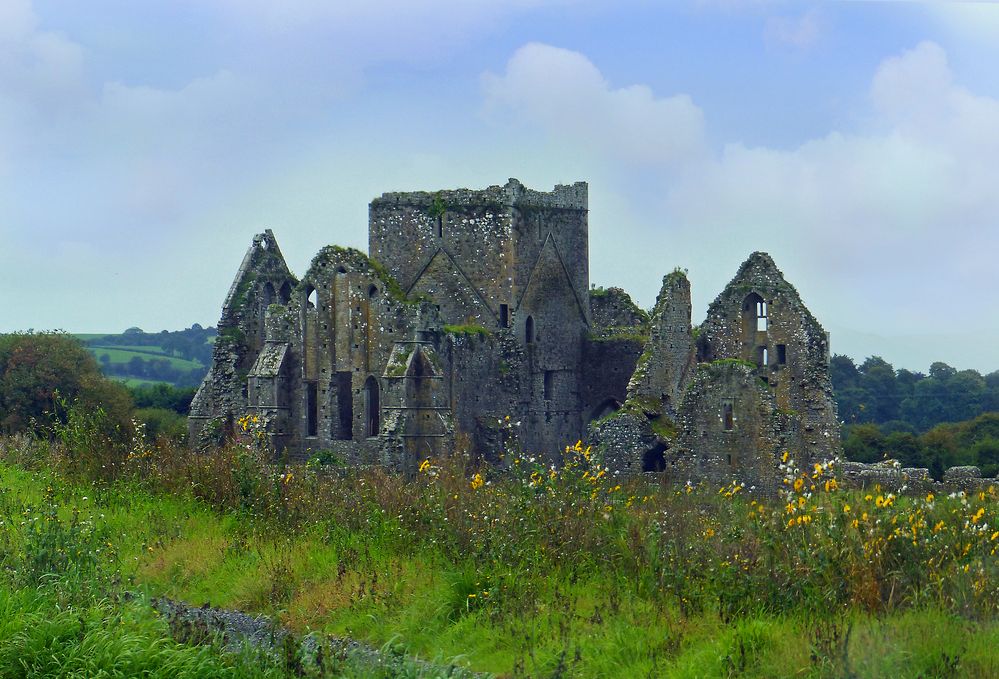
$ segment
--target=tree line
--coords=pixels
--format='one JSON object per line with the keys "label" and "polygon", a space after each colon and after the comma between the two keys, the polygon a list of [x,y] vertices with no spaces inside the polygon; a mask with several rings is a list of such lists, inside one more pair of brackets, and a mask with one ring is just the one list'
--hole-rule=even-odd
{"label": "tree line", "polygon": [[[849,459],[871,462],[886,458],[900,459],[904,466],[929,468],[934,478],[940,478],[947,467],[966,464],[978,466],[989,476],[999,473],[999,370],[983,376],[972,370],[959,371],[943,363],[933,363],[927,375],[893,367],[881,358],[871,357],[858,366],[848,356],[834,356],[831,363],[832,380],[844,429],[843,451]],[[97,362],[81,342],[64,333],[28,333],[0,335],[0,434],[26,432],[62,414],[65,403],[80,403],[84,408],[103,409],[120,432],[131,431],[133,418],[144,425],[146,436],[166,435],[182,439],[186,430],[185,420],[195,388],[180,389],[167,384],[146,385],[130,389],[104,376]]]}
{"label": "tree line", "polygon": [[840,418],[844,423],[844,454],[851,460],[871,462],[886,458],[899,459],[904,466],[928,468],[933,476],[939,479],[947,467],[958,465],[978,465],[985,475],[995,475],[999,470],[999,370],[983,375],[974,370],[958,370],[942,362],[932,363],[928,374],[895,368],[877,355],[858,365],[848,356],[836,355],[831,360],[831,376]]}
{"label": "tree line", "polygon": [[207,367],[201,367],[186,369],[175,367],[168,359],[152,357],[147,359],[140,356],[132,356],[127,363],[112,363],[106,353],[100,356],[101,367],[105,375],[116,377],[145,379],[154,381],[167,382],[181,388],[194,387],[200,384],[207,372]]}

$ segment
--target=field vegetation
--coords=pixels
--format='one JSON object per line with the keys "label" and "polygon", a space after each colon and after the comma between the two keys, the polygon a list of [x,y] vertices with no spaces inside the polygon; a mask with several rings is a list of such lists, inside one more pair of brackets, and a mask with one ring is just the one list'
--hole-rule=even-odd
{"label": "field vegetation", "polygon": [[130,386],[160,382],[179,387],[195,387],[201,382],[210,364],[214,340],[217,335],[215,328],[206,329],[196,324],[188,329],[170,332],[146,333],[138,328],[131,328],[120,334],[100,335],[96,334],[76,335],[84,343],[100,364],[105,375],[125,381]]}
{"label": "field vegetation", "polygon": [[[509,450],[502,470],[480,466],[459,449],[444,458],[421,460],[415,478],[405,478],[380,468],[341,468],[322,455],[307,464],[278,463],[253,417],[240,419],[237,438],[214,450],[194,452],[164,430],[153,436],[147,422],[133,420],[133,404],[170,413],[184,406],[185,395],[163,386],[131,394],[101,378],[92,358],[67,336],[15,335],[0,341],[0,391],[10,411],[0,443],[0,676],[297,676],[310,673],[294,657],[225,653],[217,644],[177,642],[147,602],[153,595],[271,615],[300,635],[312,629],[358,639],[373,646],[505,676],[991,677],[999,675],[999,561],[999,500],[995,486],[973,493],[895,495],[876,487],[861,491],[841,488],[834,464],[801,465],[789,450],[780,467],[785,482],[779,496],[759,497],[737,482],[723,487],[662,485],[655,479],[616,479],[582,442],[565,449],[555,465],[528,451]],[[328,658],[322,670],[327,676],[433,676],[433,670],[411,663],[396,669],[355,666],[348,658]]]}
{"label": "field vegetation", "polygon": [[[102,437],[99,415],[71,411],[65,422],[53,426],[51,439],[9,438],[3,447],[2,502],[12,521],[3,533],[10,597],[28,597],[46,578],[75,577],[93,615],[135,617],[140,631],[156,623],[130,604],[110,604],[126,590],[274,615],[296,631],[323,630],[433,658],[457,659],[474,669],[514,676],[992,676],[999,671],[993,648],[999,642],[996,489],[970,495],[898,497],[882,491],[848,492],[840,489],[832,466],[799,469],[789,454],[782,467],[787,482],[780,498],[752,498],[742,486],[665,488],[647,481],[615,481],[581,444],[565,450],[564,463],[553,467],[514,452],[504,473],[472,467],[464,456],[423,460],[417,478],[405,479],[379,469],[341,469],[270,464],[252,418],[241,421],[241,440],[205,455],[135,436],[128,443]],[[28,629],[22,612],[15,623]],[[215,655],[222,664],[239,660]]]}

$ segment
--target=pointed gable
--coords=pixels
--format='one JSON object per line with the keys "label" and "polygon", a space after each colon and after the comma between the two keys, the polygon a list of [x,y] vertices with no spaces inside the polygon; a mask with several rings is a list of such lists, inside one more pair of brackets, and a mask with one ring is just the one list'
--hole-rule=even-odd
{"label": "pointed gable", "polygon": [[439,249],[419,274],[407,294],[415,296],[421,294],[428,295],[440,308],[440,316],[445,323],[457,325],[472,323],[492,328],[497,322],[498,316],[472,284],[454,259],[444,249]]}

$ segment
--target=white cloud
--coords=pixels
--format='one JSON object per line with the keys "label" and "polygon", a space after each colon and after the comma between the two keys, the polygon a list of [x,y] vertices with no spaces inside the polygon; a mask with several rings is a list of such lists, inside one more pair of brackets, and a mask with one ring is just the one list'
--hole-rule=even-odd
{"label": "white cloud", "polygon": [[77,103],[84,86],[83,60],[84,52],[81,46],[56,33],[39,30],[37,19],[28,0],[8,0],[0,4],[0,175],[4,174],[16,160],[16,147],[24,147],[29,141],[26,131],[41,122],[50,122],[61,117]]}
{"label": "white cloud", "polygon": [[800,49],[805,49],[811,47],[819,40],[821,33],[821,23],[818,12],[813,9],[797,17],[777,16],[771,17],[767,20],[765,28],[765,37],[771,42],[788,45]]}
{"label": "white cloud", "polygon": [[999,3],[988,0],[977,1],[949,1],[924,3],[928,12],[951,31],[958,39],[980,41],[994,45],[999,38]]}
{"label": "white cloud", "polygon": [[[878,328],[885,334],[949,330],[968,326],[999,334],[999,303],[990,292],[999,288],[999,273],[987,253],[999,252],[999,166],[993,161],[999,152],[999,101],[974,95],[955,83],[943,50],[927,42],[883,62],[872,80],[873,129],[865,132],[834,132],[786,151],[730,145],[719,156],[686,175],[671,188],[666,205],[667,219],[677,226],[681,246],[705,262],[718,247],[692,235],[704,231],[727,234],[724,249],[734,259],[741,250],[767,249],[810,288],[811,301],[827,326],[851,331]],[[863,354],[860,346],[836,347],[840,351]]]}
{"label": "white cloud", "polygon": [[[541,45],[527,45],[513,56],[504,75],[486,77],[486,102],[552,134],[570,135],[578,144],[594,139],[604,166],[618,167],[624,175],[636,161],[669,158],[682,161],[654,175],[664,198],[657,199],[635,187],[630,199],[647,203],[631,213],[645,226],[619,225],[617,239],[601,252],[618,270],[609,274],[647,300],[655,292],[634,277],[635,242],[642,242],[662,260],[691,266],[696,316],[729,279],[740,261],[754,250],[769,250],[819,317],[838,337],[855,338],[875,327],[888,336],[973,328],[999,336],[999,270],[993,261],[999,245],[999,100],[975,95],[956,82],[942,47],[924,42],[905,53],[884,60],[871,79],[869,112],[861,129],[834,131],[785,150],[728,143],[715,151],[703,150],[702,112],[689,98],[663,96],[642,86],[613,90],[593,64],[580,54]],[[834,349],[862,356],[871,349],[848,340]],[[937,347],[937,357],[962,365],[957,348]],[[593,214],[593,224],[617,216]],[[905,361],[905,350],[900,349],[894,360]],[[594,196],[607,189],[592,186]]]}
{"label": "white cloud", "polygon": [[667,166],[696,158],[704,149],[704,121],[702,112],[687,95],[656,97],[649,87],[638,84],[614,89],[587,58],[577,52],[532,42],[518,49],[510,59],[503,75],[486,74],[483,79],[487,111],[500,116],[510,114],[525,123],[542,126],[550,135],[598,150],[623,162]]}

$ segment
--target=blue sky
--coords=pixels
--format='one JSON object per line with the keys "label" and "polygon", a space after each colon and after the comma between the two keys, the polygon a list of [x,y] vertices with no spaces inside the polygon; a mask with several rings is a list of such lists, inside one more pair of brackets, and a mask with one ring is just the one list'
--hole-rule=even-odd
{"label": "blue sky", "polygon": [[626,288],[643,307],[652,305],[663,275],[679,264],[691,272],[695,323],[751,250],[768,250],[832,336],[833,350],[860,359],[877,353],[899,366],[925,371],[933,359],[989,372],[999,367],[999,68],[999,3],[805,2],[710,0],[668,3],[584,0],[433,0],[418,2],[286,0],[177,0],[173,2],[1,0],[0,13],[0,330],[118,331],[135,324],[149,331],[215,323],[230,280],[254,232],[273,227],[291,268],[300,274],[321,245],[336,243],[366,248],[366,202],[383,191],[488,186],[515,176],[536,189],[583,179],[590,183],[591,280]]}

